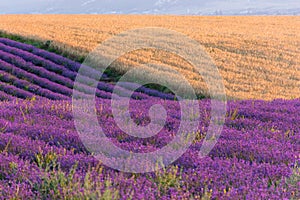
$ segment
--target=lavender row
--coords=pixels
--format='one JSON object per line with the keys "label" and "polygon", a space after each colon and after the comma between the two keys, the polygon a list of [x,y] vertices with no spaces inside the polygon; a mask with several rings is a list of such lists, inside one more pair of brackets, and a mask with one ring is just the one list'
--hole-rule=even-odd
{"label": "lavender row", "polygon": [[10,95],[2,91],[0,91],[0,101],[11,100],[15,99],[13,97],[13,96]]}
{"label": "lavender row", "polygon": [[[30,82],[43,88],[45,88],[55,93],[59,93],[68,97],[72,96],[73,92],[73,90],[71,89],[54,82],[52,78],[50,78],[43,73],[44,69],[40,69],[39,68],[40,74],[35,74],[28,72],[29,71],[27,67],[23,65],[18,65],[23,67],[18,68],[9,63],[6,62],[0,59],[0,69],[8,73],[10,73],[21,79],[25,79],[30,81]],[[106,98],[110,98],[111,96],[112,95],[104,91],[99,91],[99,89],[96,93],[98,97]],[[82,85],[79,92],[84,92],[88,94],[92,94],[92,92],[91,88],[86,86]],[[85,95],[81,93],[80,97],[85,97]],[[41,74],[45,75],[41,77],[40,76],[40,75]],[[69,84],[74,84],[70,82]],[[53,75],[56,76],[56,74]],[[7,58],[6,61],[8,60]]]}
{"label": "lavender row", "polygon": [[26,44],[17,42],[15,41],[4,38],[0,38],[0,43],[13,47],[24,50],[28,52],[30,52],[36,55],[51,61],[57,64],[62,65],[68,67],[71,71],[78,72],[79,69],[81,65],[64,57],[58,55],[54,53],[49,52],[35,47],[31,45]]}
{"label": "lavender row", "polygon": [[139,88],[135,91],[140,92],[147,94],[151,96],[160,97],[161,99],[174,100],[175,98],[176,97],[172,94],[169,94],[161,92],[158,92],[160,91],[148,88],[144,87],[146,86],[141,86],[135,83],[125,82],[121,82],[123,83],[119,83],[121,87],[128,88],[126,89],[132,90],[136,88]]}
{"label": "lavender row", "polygon": [[[33,65],[42,67],[48,70],[49,71],[62,76],[66,78],[68,78],[73,81],[76,79],[77,73],[78,72],[71,71],[67,68],[65,66],[59,65],[53,62],[43,58],[31,53],[24,51],[20,49],[4,45],[0,43],[0,50],[13,55],[21,58],[25,61],[33,64]],[[93,71],[90,71],[85,78],[85,81],[87,84],[92,81],[95,81],[95,79],[91,80],[91,76],[92,77],[96,74],[98,74]]]}
{"label": "lavender row", "polygon": [[[66,78],[61,77],[54,73],[50,72],[43,68],[32,65],[32,64],[25,61],[21,58],[7,53],[0,50],[0,59],[18,68],[25,70],[30,73],[33,73],[38,76],[43,78],[47,78],[49,80],[58,84],[62,85],[59,92],[68,96],[71,96],[72,92],[71,93],[71,89],[65,88],[67,87],[72,88],[73,84],[73,82]],[[67,86],[65,87],[62,86]]]}
{"label": "lavender row", "polygon": [[19,79],[10,74],[7,73],[1,70],[0,71],[0,81],[16,86],[16,87],[30,92],[36,95],[40,96],[54,100],[61,100],[65,99],[65,100],[69,99],[68,97],[58,94],[46,89],[44,89],[29,82],[25,80]]}
{"label": "lavender row", "polygon": [[[73,84],[72,80],[66,78],[55,73],[47,71],[46,69],[32,65],[32,64],[25,61],[21,58],[7,53],[0,50],[0,59],[1,59],[10,64],[13,64],[20,68],[36,75],[40,77],[45,78],[58,84],[60,84],[60,86],[56,87],[55,91],[67,96],[71,96],[73,92],[72,90],[73,88]],[[110,95],[105,92],[106,90],[111,91],[112,91],[112,87],[108,84],[102,83],[100,82],[97,87],[105,91],[101,91],[97,90],[96,94],[98,97],[109,98],[110,98]],[[92,94],[92,88],[87,85],[85,85],[81,84],[80,87],[76,88],[77,89],[81,92],[87,93],[88,94]],[[134,93],[132,97],[140,99],[146,98],[149,96],[139,93]],[[126,96],[128,92],[125,89],[122,88],[118,89],[119,93],[118,94],[123,96],[125,95]],[[86,77],[83,78],[86,79]]]}
{"label": "lavender row", "polygon": [[32,93],[25,91],[14,86],[6,83],[0,82],[0,91],[2,91],[8,94],[16,97],[25,99],[28,98],[33,98],[35,95]]}
{"label": "lavender row", "polygon": [[12,54],[16,56],[20,57],[26,61],[27,62],[29,62],[36,66],[40,66],[50,71],[58,74],[71,79],[74,80],[76,79],[77,73],[69,70],[63,66],[58,65],[50,61],[40,57],[28,52],[22,50],[17,48],[7,46],[0,43],[0,50],[1,50],[7,53]]}
{"label": "lavender row", "polygon": [[[33,62],[35,64],[41,65],[51,71],[53,71],[71,79],[74,80],[78,71],[81,66],[81,64],[75,62],[63,57],[56,54],[45,51],[26,44],[20,43],[4,38],[0,38],[0,49],[4,51],[9,52],[22,57],[27,61]],[[140,87],[136,92],[141,92],[153,96],[160,97],[160,98],[173,100],[175,95],[167,94],[155,90],[143,87]],[[112,88],[108,88],[108,84],[103,83],[103,84],[98,85],[98,89],[112,92]],[[93,73],[93,68],[88,68],[91,69],[87,71],[86,78],[88,82],[88,77],[98,79],[98,77],[93,77],[93,75],[98,73]],[[131,83],[124,83],[124,87],[128,89],[132,89]],[[108,78],[104,73],[101,77]],[[121,86],[123,87],[123,83]]]}

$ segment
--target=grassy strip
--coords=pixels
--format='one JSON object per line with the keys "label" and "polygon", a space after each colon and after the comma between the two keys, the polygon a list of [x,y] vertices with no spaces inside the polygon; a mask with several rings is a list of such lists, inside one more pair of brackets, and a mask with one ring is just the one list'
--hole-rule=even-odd
{"label": "grassy strip", "polygon": [[67,51],[63,51],[62,49],[58,47],[53,45],[53,41],[49,40],[43,41],[38,39],[34,39],[30,38],[15,34],[11,34],[3,31],[0,31],[0,37],[5,38],[6,38],[19,42],[31,45],[44,50],[63,56],[71,60],[81,63],[83,63],[85,59],[85,56],[82,56],[76,55]]}

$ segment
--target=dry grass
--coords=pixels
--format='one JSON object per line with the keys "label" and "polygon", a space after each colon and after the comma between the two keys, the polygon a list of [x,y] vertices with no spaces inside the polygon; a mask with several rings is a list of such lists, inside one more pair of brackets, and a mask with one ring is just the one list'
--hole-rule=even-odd
{"label": "dry grass", "polygon": [[[94,49],[98,44],[111,36],[130,29],[148,27],[163,27],[183,33],[200,42],[215,62],[224,80],[227,96],[242,99],[262,99],[269,100],[277,98],[284,98],[288,99],[300,97],[300,48],[300,17],[220,17],[168,16],[150,16],[84,15],[3,15],[0,18],[0,29],[12,33],[44,40],[54,40],[54,44],[65,50],[85,54],[89,51]],[[193,69],[191,65],[178,56],[169,53],[147,49],[136,51],[125,55],[112,65],[120,71],[125,71],[132,65],[137,63],[144,64],[150,61],[154,63],[164,63],[186,76],[189,81],[196,89],[197,93],[206,93],[206,87],[201,78]],[[157,69],[151,69],[153,77],[170,76],[176,84],[177,76],[165,67]]]}

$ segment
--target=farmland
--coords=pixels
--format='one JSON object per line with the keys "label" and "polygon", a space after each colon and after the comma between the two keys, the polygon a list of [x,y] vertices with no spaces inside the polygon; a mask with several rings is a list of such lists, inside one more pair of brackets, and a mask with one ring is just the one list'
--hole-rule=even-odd
{"label": "farmland", "polygon": [[[1,196],[5,198],[24,199],[100,198],[109,199],[162,199],[177,198],[190,199],[213,198],[256,199],[268,197],[273,199],[298,198],[299,174],[298,168],[300,141],[299,134],[300,128],[298,123],[300,103],[299,99],[291,100],[275,100],[270,102],[259,100],[230,101],[227,110],[226,119],[220,139],[208,156],[202,159],[198,159],[198,153],[208,129],[210,118],[210,100],[199,100],[200,117],[195,139],[189,149],[172,165],[152,173],[134,174],[116,171],[108,167],[93,157],[83,144],[74,126],[71,97],[74,77],[80,64],[57,55],[28,45],[0,38],[0,97],[3,102],[0,103],[1,112],[0,117],[0,182]],[[128,135],[119,128],[113,118],[110,101],[113,85],[100,81],[96,91],[97,101],[96,105],[99,122],[112,142],[123,149],[140,153],[156,151],[170,142],[178,130],[181,116],[178,102],[173,100],[172,94],[164,94],[144,87],[135,92],[131,101],[131,115],[135,122],[145,126],[149,123],[148,108],[155,104],[162,104],[167,111],[168,116],[163,128],[156,136],[145,139],[138,139]],[[91,94],[87,86],[82,89],[82,95]],[[126,94],[126,88],[121,88],[119,95]]]}
{"label": "farmland", "polygon": [[[78,55],[86,55],[88,51],[93,50],[98,44],[114,35],[130,29],[148,27],[162,27],[183,33],[202,44],[217,66],[223,79],[227,96],[234,99],[259,99],[270,100],[278,98],[292,99],[299,97],[300,92],[299,88],[300,76],[299,52],[300,40],[299,32],[300,22],[299,17],[196,17],[188,16],[184,17],[174,16],[121,16],[73,15],[41,15],[37,16],[27,15],[8,15],[0,17],[1,22],[0,26],[1,30],[31,38],[38,38],[45,41],[53,41],[52,45],[58,47],[64,51],[72,52]],[[157,63],[162,63],[185,75],[197,93],[208,94],[200,75],[194,72],[192,66],[180,57],[164,52],[147,49],[131,52],[119,58],[117,62],[113,63],[112,67],[121,73],[125,71],[133,65],[146,63],[150,61]],[[169,73],[170,79],[177,80],[176,75]],[[153,70],[153,76],[158,77],[162,75]],[[121,45],[117,44],[112,49]]]}
{"label": "farmland", "polygon": [[[299,25],[299,17],[174,17],[147,16],[47,15],[0,15],[0,30],[7,38],[0,36],[0,199],[165,199],[299,199],[300,170],[300,122]],[[208,98],[205,83],[188,62],[172,53],[147,49],[139,50],[126,54],[113,63],[110,70],[104,72],[98,81],[98,71],[91,66],[84,66],[85,71],[81,72],[83,65],[78,61],[101,42],[113,35],[132,28],[139,28],[145,26],[155,26],[167,28],[181,32],[200,42],[215,62],[224,81],[228,102]],[[159,79],[164,75],[175,81],[179,80],[169,67],[185,75],[198,94],[204,95],[204,99],[196,99],[192,114],[182,107],[182,101],[172,93],[157,90],[145,85],[131,92],[136,83],[126,82],[118,86],[110,73],[122,74],[133,66],[149,62],[162,66],[150,74]],[[88,114],[89,109],[83,105],[93,97],[92,111],[104,134],[91,137],[88,132],[93,126]],[[158,152],[166,146],[171,149],[171,153],[162,154],[163,158],[139,162],[133,155],[140,154],[144,157],[154,152]],[[157,130],[155,135],[146,138],[134,136],[131,123],[135,126]],[[214,113],[218,113],[214,106],[215,101],[224,103],[226,112],[224,118],[214,118]],[[180,143],[190,145],[174,162],[168,165],[174,153],[182,151],[183,147],[174,141],[183,133]],[[206,157],[200,157],[199,155],[208,138],[216,142]],[[219,137],[208,135],[212,124],[221,127]],[[158,105],[165,109],[166,115],[165,120],[163,115],[152,108]],[[18,38],[9,34],[21,34],[23,43],[8,38]],[[106,150],[98,152],[87,144],[93,144]],[[113,150],[112,145],[129,153],[125,154]],[[121,118],[121,123],[130,128],[130,133],[118,123]],[[122,101],[129,101],[128,113]],[[116,44],[109,47],[113,50],[123,46]],[[35,44],[44,44],[47,48],[42,49]],[[147,170],[152,164],[155,164],[155,170]],[[120,107],[113,107],[113,102],[120,103]],[[83,125],[78,127],[78,116]],[[122,167],[114,169],[113,164]],[[98,159],[99,154],[105,159]],[[82,134],[82,126],[86,133]],[[123,114],[129,118],[122,118]],[[51,49],[55,52],[46,51]]]}

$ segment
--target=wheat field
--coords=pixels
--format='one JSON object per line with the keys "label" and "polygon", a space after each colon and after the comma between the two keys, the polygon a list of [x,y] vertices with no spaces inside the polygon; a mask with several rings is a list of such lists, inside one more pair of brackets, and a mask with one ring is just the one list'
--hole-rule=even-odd
{"label": "wheat field", "polygon": [[[10,33],[46,41],[51,40],[53,45],[65,51],[81,55],[85,55],[99,44],[112,36],[127,30],[148,27],[162,27],[182,33],[199,42],[214,61],[222,77],[228,97],[238,99],[260,99],[269,100],[278,98],[291,99],[300,97],[300,17],[285,16],[253,17],[211,17],[189,16],[142,16],[110,15],[2,15],[0,19],[0,30]],[[145,67],[148,62],[160,64],[159,68],[152,67],[150,75],[158,80],[164,75],[174,80],[174,84],[179,84],[177,74],[172,73],[172,69],[185,76],[198,93],[207,95],[207,88],[201,77],[188,62],[182,58],[171,53],[148,49],[131,52],[121,57],[110,66],[123,73],[133,66]],[[111,46],[112,50],[121,45],[116,44],[116,46]]]}

